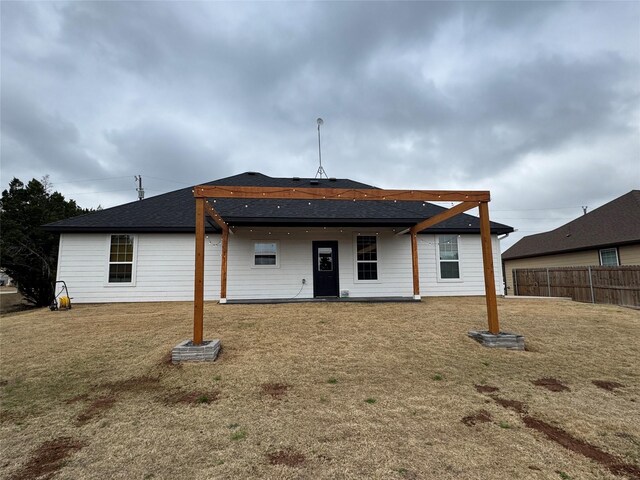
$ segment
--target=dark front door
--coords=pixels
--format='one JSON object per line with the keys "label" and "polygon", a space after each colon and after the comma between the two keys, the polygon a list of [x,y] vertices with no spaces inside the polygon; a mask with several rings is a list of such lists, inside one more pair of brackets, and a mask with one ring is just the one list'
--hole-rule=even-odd
{"label": "dark front door", "polygon": [[313,258],[314,297],[338,297],[339,292],[338,273],[338,241],[315,241],[312,244]]}

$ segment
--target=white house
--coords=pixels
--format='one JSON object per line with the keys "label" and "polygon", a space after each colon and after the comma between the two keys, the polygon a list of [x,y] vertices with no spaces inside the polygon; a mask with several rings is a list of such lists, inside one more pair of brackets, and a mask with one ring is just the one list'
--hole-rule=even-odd
{"label": "white house", "polygon": [[[427,202],[338,201],[239,199],[216,199],[215,208],[230,226],[227,267],[227,301],[349,298],[354,299],[413,299],[411,243],[410,236],[400,232],[446,209]],[[65,281],[75,302],[191,301],[194,297],[195,211],[192,187],[46,225],[45,229],[60,233],[57,279]],[[422,296],[485,295],[479,218],[462,213],[418,234],[419,278]],[[286,187],[369,189],[374,187],[346,179],[273,178],[254,172],[248,172],[205,184],[216,186]],[[209,221],[205,246],[205,300],[220,299],[221,235],[217,224]],[[498,235],[514,231],[510,226],[490,222],[496,290],[502,291],[502,276]]]}

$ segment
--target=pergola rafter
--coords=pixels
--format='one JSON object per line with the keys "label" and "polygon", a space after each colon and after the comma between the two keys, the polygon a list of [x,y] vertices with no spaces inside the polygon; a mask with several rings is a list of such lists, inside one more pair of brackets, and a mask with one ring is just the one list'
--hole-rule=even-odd
{"label": "pergola rafter", "polygon": [[194,333],[193,344],[202,345],[203,337],[204,282],[204,259],[205,213],[209,215],[222,231],[221,302],[226,301],[227,276],[227,260],[229,227],[220,214],[207,202],[206,198],[223,199],[233,198],[240,199],[284,199],[309,200],[374,201],[396,202],[401,201],[448,201],[460,203],[432,217],[426,219],[401,233],[410,233],[411,243],[414,297],[419,299],[419,273],[417,241],[417,234],[423,230],[473,208],[479,208],[485,291],[489,331],[493,334],[499,334],[499,327],[488,204],[491,194],[487,191],[412,190],[321,188],[314,188],[218,186],[195,186],[193,190],[196,204],[196,218],[194,304]]}

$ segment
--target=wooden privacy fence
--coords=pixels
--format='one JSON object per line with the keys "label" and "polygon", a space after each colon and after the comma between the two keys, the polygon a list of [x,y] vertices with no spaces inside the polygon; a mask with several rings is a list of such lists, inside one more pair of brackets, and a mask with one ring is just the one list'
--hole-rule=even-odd
{"label": "wooden privacy fence", "polygon": [[640,266],[623,266],[615,267],[593,266],[583,267],[561,267],[518,269],[513,270],[514,289],[515,295],[530,296],[570,297],[575,301],[593,303],[597,303],[640,306]]}

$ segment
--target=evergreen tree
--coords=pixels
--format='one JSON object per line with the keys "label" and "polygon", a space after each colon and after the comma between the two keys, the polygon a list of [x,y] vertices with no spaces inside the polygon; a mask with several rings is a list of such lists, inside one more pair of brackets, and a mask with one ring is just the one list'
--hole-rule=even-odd
{"label": "evergreen tree", "polygon": [[15,178],[10,182],[8,190],[3,190],[0,202],[0,265],[16,283],[18,289],[27,301],[37,306],[47,306],[53,300],[59,242],[59,235],[42,230],[41,225],[89,212],[79,207],[73,199],[68,201],[58,192],[50,193],[49,177],[45,177],[40,181],[33,179],[25,186],[19,179]]}

